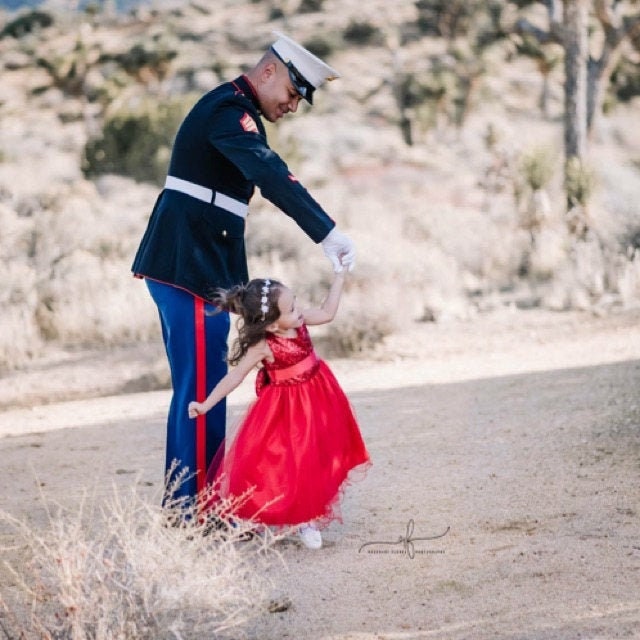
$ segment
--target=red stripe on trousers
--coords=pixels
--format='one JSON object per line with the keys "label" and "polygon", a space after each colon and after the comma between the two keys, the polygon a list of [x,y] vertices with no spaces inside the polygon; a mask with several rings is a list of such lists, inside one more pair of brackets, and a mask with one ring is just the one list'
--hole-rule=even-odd
{"label": "red stripe on trousers", "polygon": [[[195,316],[195,336],[196,358],[196,399],[201,402],[205,400],[206,396],[206,359],[205,326],[204,301],[200,298],[196,297],[194,310]],[[199,415],[196,419],[196,474],[197,491],[201,492],[205,485],[206,473],[206,415]]]}

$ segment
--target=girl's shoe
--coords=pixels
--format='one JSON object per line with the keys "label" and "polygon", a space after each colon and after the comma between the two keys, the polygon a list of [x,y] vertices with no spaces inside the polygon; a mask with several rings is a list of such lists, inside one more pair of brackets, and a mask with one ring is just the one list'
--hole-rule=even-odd
{"label": "girl's shoe", "polygon": [[304,546],[310,549],[320,549],[322,546],[322,537],[320,531],[312,524],[306,524],[299,527],[299,537]]}

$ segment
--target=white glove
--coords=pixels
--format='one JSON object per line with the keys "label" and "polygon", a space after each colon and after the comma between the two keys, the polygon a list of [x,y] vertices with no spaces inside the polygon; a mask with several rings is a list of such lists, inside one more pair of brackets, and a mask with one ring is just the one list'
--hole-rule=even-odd
{"label": "white glove", "polygon": [[346,266],[351,273],[355,265],[355,247],[350,238],[339,231],[335,226],[321,243],[325,254],[330,260],[333,266],[334,272],[339,273]]}

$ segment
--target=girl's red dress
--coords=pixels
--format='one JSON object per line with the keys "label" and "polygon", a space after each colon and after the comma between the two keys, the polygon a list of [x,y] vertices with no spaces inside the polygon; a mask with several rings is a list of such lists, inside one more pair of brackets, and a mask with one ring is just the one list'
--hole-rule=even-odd
{"label": "girl's red dress", "polygon": [[209,470],[208,482],[218,485],[217,493],[223,498],[247,494],[247,498],[234,512],[234,516],[270,525],[293,525],[315,520],[326,521],[339,516],[337,510],[341,488],[351,470],[370,461],[369,456],[349,402],[326,363],[316,357],[307,328],[303,325],[292,339],[269,333],[266,339],[275,360],[270,363],[265,360],[256,380],[257,399],[250,407],[238,429],[237,434],[223,456],[217,456]]}

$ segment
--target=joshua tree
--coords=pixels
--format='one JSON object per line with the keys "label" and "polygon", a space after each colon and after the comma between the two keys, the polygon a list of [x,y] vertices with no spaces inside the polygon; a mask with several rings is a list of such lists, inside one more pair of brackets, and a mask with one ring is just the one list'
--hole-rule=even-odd
{"label": "joshua tree", "polygon": [[[632,0],[545,0],[548,19],[547,29],[542,29],[525,19],[518,20],[517,31],[522,34],[533,37],[541,44],[558,43],[563,48],[565,59],[565,108],[564,131],[565,155],[565,182],[567,190],[567,206],[573,220],[576,216],[576,207],[584,208],[589,189],[580,189],[580,198],[571,185],[576,185],[576,175],[582,175],[578,182],[583,185],[587,183],[587,156],[588,138],[601,111],[605,90],[618,63],[625,50],[640,32],[640,14],[637,3]],[[581,235],[586,231],[586,220],[578,224],[572,224],[572,231]]]}

